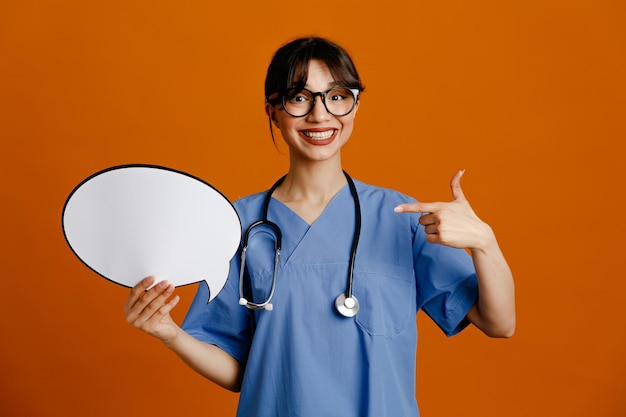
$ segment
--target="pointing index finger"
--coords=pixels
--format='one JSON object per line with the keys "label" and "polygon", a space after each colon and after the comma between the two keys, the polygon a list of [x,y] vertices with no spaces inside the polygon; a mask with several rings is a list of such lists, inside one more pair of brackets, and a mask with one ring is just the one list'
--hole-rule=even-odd
{"label": "pointing index finger", "polygon": [[401,204],[395,207],[393,211],[400,213],[408,212],[419,213],[432,213],[438,211],[439,207],[439,203],[407,203],[405,204]]}

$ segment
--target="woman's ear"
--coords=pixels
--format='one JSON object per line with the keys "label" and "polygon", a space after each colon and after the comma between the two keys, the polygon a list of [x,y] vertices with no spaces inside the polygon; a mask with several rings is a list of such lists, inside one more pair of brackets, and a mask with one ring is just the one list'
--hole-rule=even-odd
{"label": "woman's ear", "polygon": [[274,106],[269,103],[265,103],[265,111],[269,118],[271,123],[273,123],[279,130],[280,128],[276,115],[276,110]]}

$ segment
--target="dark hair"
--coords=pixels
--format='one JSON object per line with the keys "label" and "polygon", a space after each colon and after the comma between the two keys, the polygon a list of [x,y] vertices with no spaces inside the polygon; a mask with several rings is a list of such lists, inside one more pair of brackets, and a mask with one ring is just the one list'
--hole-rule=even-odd
{"label": "dark hair", "polygon": [[301,90],[305,86],[308,76],[308,65],[311,60],[319,60],[325,63],[335,81],[339,82],[342,87],[353,88],[363,91],[364,89],[354,63],[346,51],[338,45],[326,39],[318,37],[308,37],[294,40],[284,45],[277,50],[268,68],[265,83],[265,96],[266,100],[276,92],[280,98],[290,90]]}

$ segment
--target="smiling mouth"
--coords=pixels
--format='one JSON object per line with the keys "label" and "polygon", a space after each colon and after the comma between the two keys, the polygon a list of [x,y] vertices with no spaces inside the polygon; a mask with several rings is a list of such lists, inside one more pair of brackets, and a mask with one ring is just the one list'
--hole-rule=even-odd
{"label": "smiling mouth", "polygon": [[323,131],[302,131],[301,133],[305,136],[311,139],[316,140],[324,140],[328,139],[333,136],[335,132],[334,128],[329,130]]}

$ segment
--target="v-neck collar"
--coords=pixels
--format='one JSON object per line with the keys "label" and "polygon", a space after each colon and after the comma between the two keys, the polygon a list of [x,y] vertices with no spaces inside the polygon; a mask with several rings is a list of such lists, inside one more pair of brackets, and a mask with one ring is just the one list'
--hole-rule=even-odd
{"label": "v-neck collar", "polygon": [[[317,263],[321,259],[328,259],[332,258],[347,259],[353,234],[352,221],[347,222],[339,216],[330,216],[329,213],[336,213],[337,208],[348,205],[350,209],[350,218],[354,218],[352,199],[347,183],[331,199],[314,223],[310,225],[289,207],[280,201],[272,197],[268,214],[268,220],[276,222],[281,228],[283,232],[283,247],[281,253],[281,264],[285,265],[290,264],[294,259],[297,264],[305,258],[309,262]],[[337,244],[341,248],[345,248],[346,254],[339,254],[336,250]],[[339,240],[344,240],[344,234],[347,242],[338,242],[338,236],[342,236]],[[340,230],[347,227],[350,230]],[[312,254],[316,255],[311,259]]]}
{"label": "v-neck collar", "polygon": [[270,201],[274,202],[283,207],[284,207],[284,211],[288,211],[291,217],[296,218],[301,222],[308,228],[313,227],[318,221],[327,212],[329,207],[333,204],[335,200],[339,199],[340,195],[344,194],[349,187],[347,183],[344,186],[340,188],[330,200],[313,223],[310,224],[305,220],[297,213],[293,210],[286,204],[276,198],[272,196]]}

